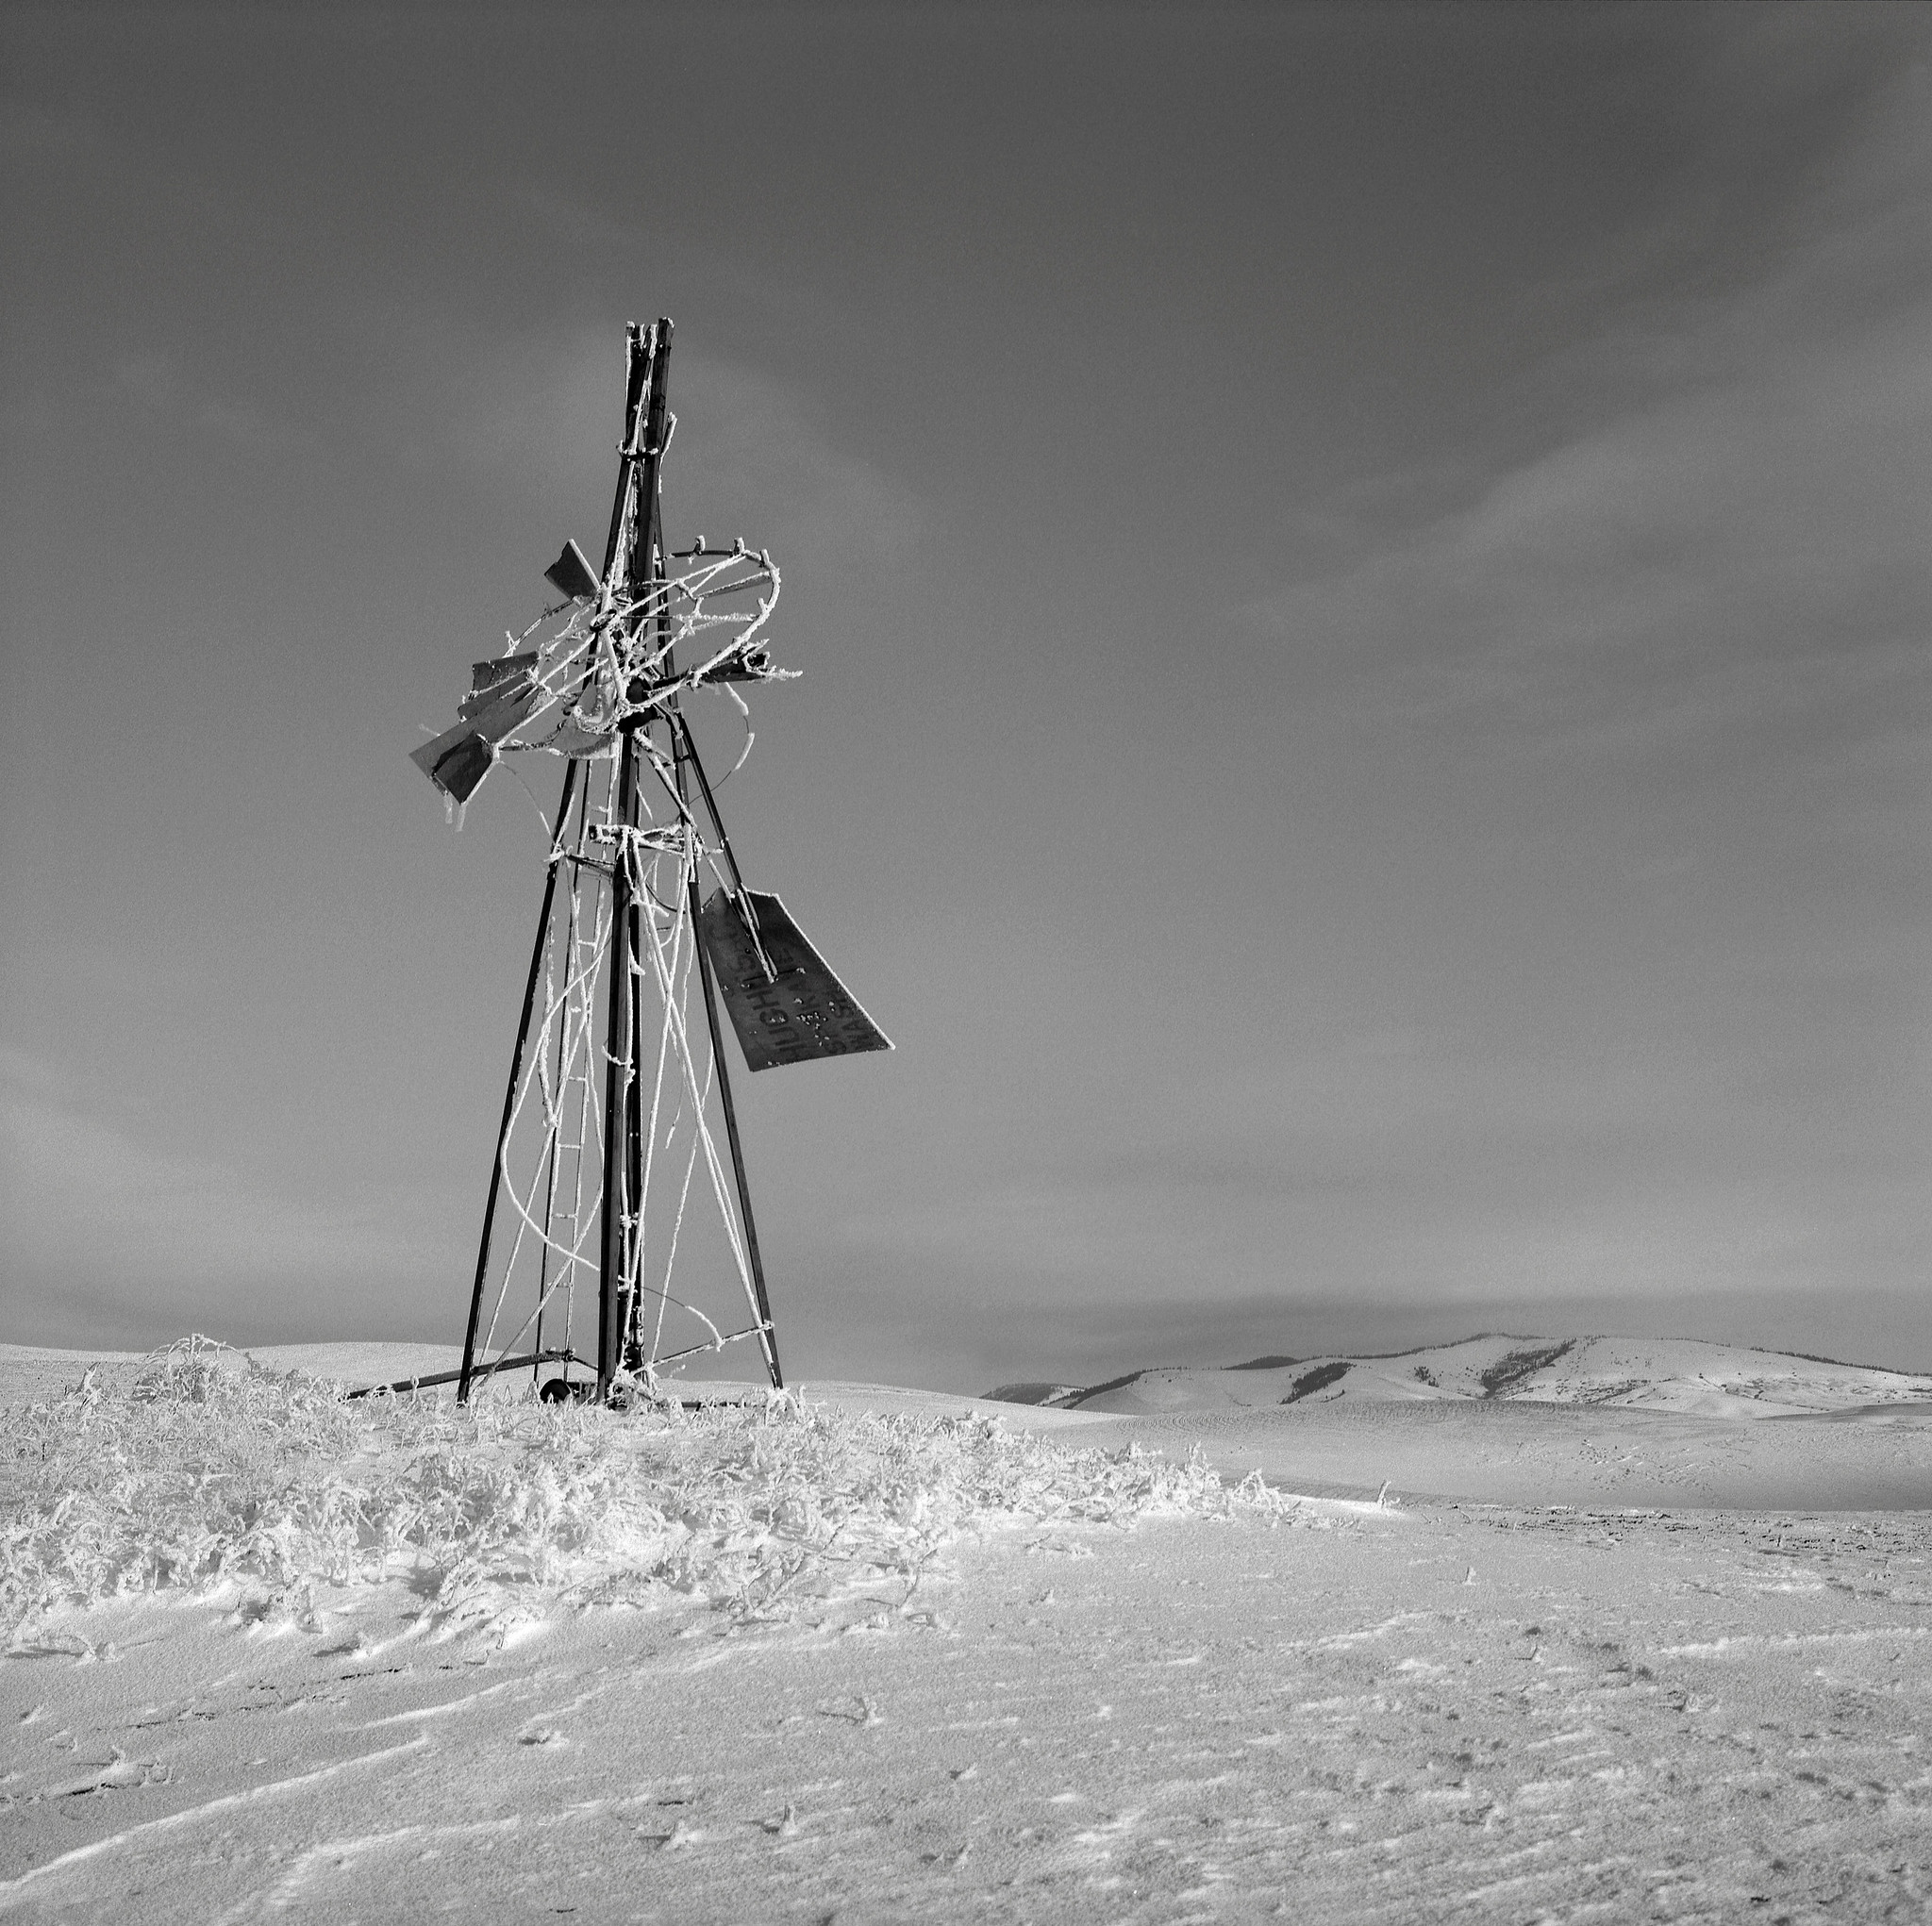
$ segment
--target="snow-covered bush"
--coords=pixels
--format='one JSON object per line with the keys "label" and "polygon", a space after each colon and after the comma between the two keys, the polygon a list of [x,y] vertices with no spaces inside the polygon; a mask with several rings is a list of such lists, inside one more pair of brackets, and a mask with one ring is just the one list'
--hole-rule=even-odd
{"label": "snow-covered bush", "polygon": [[199,1340],[157,1353],[128,1388],[110,1389],[92,1372],[65,1396],[0,1418],[5,1555],[0,1603],[11,1620],[58,1602],[236,1582],[278,1596],[306,1586],[410,1581],[434,1608],[464,1615],[511,1595],[544,1603],[696,1594],[756,1614],[781,1600],[898,1573],[910,1585],[936,1552],[963,1534],[1014,1522],[1126,1525],[1142,1517],[1287,1510],[1257,1479],[1231,1492],[1206,1463],[1069,1449],[977,1417],[851,1415],[774,1393],[689,1411],[673,1403],[623,1413],[494,1392],[465,1408],[428,1395],[345,1402],[337,1387],[301,1373],[277,1373]]}

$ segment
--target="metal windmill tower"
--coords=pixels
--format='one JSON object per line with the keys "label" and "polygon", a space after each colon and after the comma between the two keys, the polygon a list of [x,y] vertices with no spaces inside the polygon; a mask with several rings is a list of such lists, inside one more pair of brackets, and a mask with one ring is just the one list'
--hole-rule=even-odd
{"label": "metal windmill tower", "polygon": [[[630,326],[620,472],[601,573],[572,542],[545,574],[563,598],[491,660],[477,663],[456,725],[412,755],[458,813],[498,761],[514,755],[554,755],[566,763],[479,1241],[458,1395],[497,1371],[562,1364],[544,1394],[569,1395],[569,1366],[593,1367],[598,1398],[703,1353],[755,1339],[774,1386],[783,1380],[721,1026],[721,1003],[751,1070],[891,1046],[772,896],[746,888],[684,706],[718,690],[745,711],[735,685],[791,678],[770,661],[765,634],[781,583],[769,556],[743,544],[668,551],[662,525],[661,463],[674,423],[666,402],[672,323]],[[729,1255],[689,1282],[695,1219],[709,1215]],[[694,1021],[693,977],[704,1011]]]}

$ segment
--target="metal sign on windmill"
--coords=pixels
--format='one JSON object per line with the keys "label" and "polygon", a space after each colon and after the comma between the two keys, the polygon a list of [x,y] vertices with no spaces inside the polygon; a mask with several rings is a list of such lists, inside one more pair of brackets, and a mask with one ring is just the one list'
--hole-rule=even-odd
{"label": "metal sign on windmill", "polygon": [[[791,679],[769,656],[767,632],[781,583],[770,556],[743,543],[669,550],[663,534],[662,461],[675,421],[666,405],[672,323],[630,326],[619,475],[601,573],[573,541],[544,573],[562,599],[475,672],[455,725],[412,753],[457,819],[495,766],[511,755],[560,757],[564,764],[537,927],[489,1184],[458,1382],[461,1399],[495,1372],[559,1367],[543,1394],[614,1399],[705,1354],[753,1340],[774,1386],[784,1384],[723,1037],[720,1005],[751,1071],[892,1046],[774,896],[745,887],[686,706],[722,694],[749,721],[740,686]],[[719,1262],[701,1259],[703,1218]]]}

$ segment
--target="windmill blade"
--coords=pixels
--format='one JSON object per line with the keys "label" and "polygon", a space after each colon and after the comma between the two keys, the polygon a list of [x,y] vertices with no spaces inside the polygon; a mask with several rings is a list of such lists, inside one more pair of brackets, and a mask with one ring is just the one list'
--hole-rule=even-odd
{"label": "windmill blade", "polygon": [[[410,753],[410,757],[436,787],[458,804],[465,804],[483,781],[494,760],[495,745],[505,740],[528,716],[542,693],[525,669],[515,670],[506,680],[481,689],[458,706],[465,720]],[[479,672],[496,664],[476,665]]]}
{"label": "windmill blade", "polygon": [[517,689],[526,689],[533,683],[540,656],[535,650],[474,663],[471,693],[459,704],[458,712],[465,720],[475,716]]}
{"label": "windmill blade", "polygon": [[703,905],[700,921],[705,948],[750,1071],[815,1058],[892,1049],[891,1044],[799,929],[775,895],[746,890],[743,899],[757,921],[758,937],[776,973],[768,978],[737,901],[721,888]]}
{"label": "windmill blade", "polygon": [[460,723],[410,752],[410,758],[441,791],[459,805],[466,804],[487,775],[493,760],[492,747],[467,723]]}
{"label": "windmill blade", "polygon": [[601,589],[601,581],[574,540],[567,540],[558,560],[544,571],[544,577],[561,593],[574,600],[594,600]]}

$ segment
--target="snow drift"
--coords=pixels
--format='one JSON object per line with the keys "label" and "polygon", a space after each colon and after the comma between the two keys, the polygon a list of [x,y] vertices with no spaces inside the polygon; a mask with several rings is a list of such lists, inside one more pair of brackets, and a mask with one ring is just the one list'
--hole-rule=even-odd
{"label": "snow drift", "polygon": [[644,1602],[668,1593],[697,1594],[756,1616],[786,1597],[894,1573],[914,1585],[924,1563],[959,1535],[1012,1522],[1125,1524],[1144,1516],[1226,1516],[1234,1507],[1284,1508],[1257,1478],[1234,1492],[1198,1457],[1179,1466],[1140,1452],[1073,1451],[982,1417],[881,1415],[807,1405],[783,1393],[688,1409],[670,1402],[625,1414],[493,1391],[465,1408],[429,1396],[343,1401],[338,1386],[300,1372],[277,1372],[197,1338],[156,1353],[129,1384],[110,1385],[94,1370],[62,1396],[8,1413],[0,1424],[8,1483],[0,1604],[14,1621],[50,1606],[164,1589],[238,1584],[258,1593],[256,1610],[299,1609],[303,1587],[408,1580],[436,1613],[488,1616],[514,1597],[530,1603]]}

